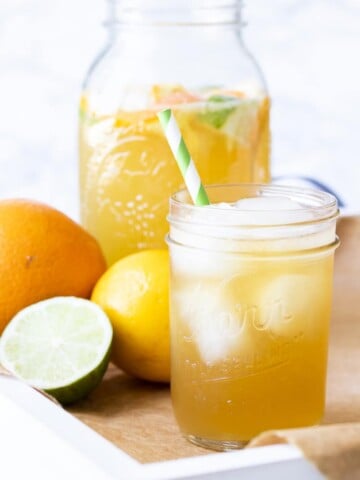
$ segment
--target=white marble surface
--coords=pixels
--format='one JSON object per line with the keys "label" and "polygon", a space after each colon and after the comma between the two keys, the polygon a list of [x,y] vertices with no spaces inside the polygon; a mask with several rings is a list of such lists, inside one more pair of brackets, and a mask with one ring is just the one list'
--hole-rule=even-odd
{"label": "white marble surface", "polygon": [[[358,61],[360,45],[360,0],[247,0],[244,13],[248,25],[245,32],[247,43],[265,71],[273,101],[272,129],[273,133],[273,173],[278,174],[300,174],[314,176],[327,183],[342,195],[352,211],[360,211],[360,148],[358,131],[360,127],[360,66]],[[2,174],[0,178],[0,197],[25,196],[44,200],[77,218],[77,163],[76,140],[77,105],[81,82],[89,63],[106,37],[100,23],[105,15],[105,0],[0,0],[0,163]]]}

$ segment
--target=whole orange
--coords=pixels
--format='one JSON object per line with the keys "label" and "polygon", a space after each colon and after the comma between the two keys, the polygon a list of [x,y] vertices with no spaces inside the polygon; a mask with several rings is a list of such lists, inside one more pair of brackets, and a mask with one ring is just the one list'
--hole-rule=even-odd
{"label": "whole orange", "polygon": [[38,301],[56,296],[73,296],[89,298],[96,281],[106,269],[106,264],[100,248],[95,239],[80,226],[64,214],[49,206],[32,200],[16,199],[0,200],[0,334],[11,319],[18,311],[27,306]]}

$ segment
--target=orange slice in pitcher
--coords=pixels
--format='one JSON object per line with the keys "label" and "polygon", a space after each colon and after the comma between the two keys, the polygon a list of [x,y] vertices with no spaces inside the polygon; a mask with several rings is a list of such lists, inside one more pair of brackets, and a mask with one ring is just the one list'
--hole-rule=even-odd
{"label": "orange slice in pitcher", "polygon": [[201,99],[200,97],[188,91],[180,85],[154,85],[151,89],[151,103],[155,106],[177,105],[179,104],[192,103],[200,101]]}

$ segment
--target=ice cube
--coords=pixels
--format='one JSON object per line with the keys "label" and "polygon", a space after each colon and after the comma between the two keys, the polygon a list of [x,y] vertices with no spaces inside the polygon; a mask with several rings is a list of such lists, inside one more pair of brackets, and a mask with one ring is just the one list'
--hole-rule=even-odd
{"label": "ice cube", "polygon": [[237,201],[234,205],[234,207],[243,210],[257,211],[282,210],[296,210],[303,209],[303,206],[287,197],[262,197],[244,198]]}
{"label": "ice cube", "polygon": [[205,250],[199,250],[194,253],[194,250],[185,248],[179,249],[175,247],[171,249],[171,263],[174,274],[178,276],[183,275],[201,278],[217,277],[220,279],[224,277],[233,275],[236,273],[244,271],[247,267],[246,262],[241,259],[229,254],[218,252],[209,252]]}
{"label": "ice cube", "polygon": [[221,291],[215,286],[210,287],[203,284],[199,284],[195,286],[186,287],[178,291],[173,295],[174,309],[178,314],[181,321],[185,323],[191,332],[193,341],[196,342],[200,355],[204,363],[211,365],[224,360],[238,351],[242,342],[243,332],[245,325],[241,316],[236,315],[232,304],[229,304],[223,296]]}
{"label": "ice cube", "polygon": [[227,209],[231,209],[233,208],[233,204],[224,202],[220,202],[218,203],[214,203],[210,205],[204,207],[207,208],[216,208]]}
{"label": "ice cube", "polygon": [[292,200],[286,197],[272,197],[262,197],[246,198],[238,200],[233,206],[242,214],[242,222],[251,225],[253,224],[266,225],[287,224],[308,221],[314,218],[314,216],[311,209]]}
{"label": "ice cube", "polygon": [[273,280],[265,287],[261,293],[260,307],[260,319],[258,323],[255,327],[266,330],[276,337],[286,337],[289,339],[299,337],[311,328],[313,323],[319,322],[316,313],[317,298],[321,294],[312,280],[311,276],[299,274],[288,274],[279,276]]}

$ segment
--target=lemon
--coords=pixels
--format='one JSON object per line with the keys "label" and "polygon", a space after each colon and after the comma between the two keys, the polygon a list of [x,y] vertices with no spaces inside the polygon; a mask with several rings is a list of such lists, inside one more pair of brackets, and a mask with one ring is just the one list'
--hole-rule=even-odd
{"label": "lemon", "polygon": [[34,304],[20,311],[10,322],[5,329],[0,341],[0,361],[2,365],[16,376],[34,387],[44,390],[63,404],[73,403],[87,395],[101,380],[109,361],[112,337],[112,329],[111,324],[105,313],[96,305],[88,300],[72,297],[54,297]]}
{"label": "lemon", "polygon": [[115,364],[129,374],[145,380],[164,382],[168,382],[170,378],[169,329],[169,265],[168,252],[164,250],[146,250],[128,256],[120,260],[110,267],[98,281],[93,291],[92,300],[104,309],[110,319],[113,327],[114,334],[112,358]]}

